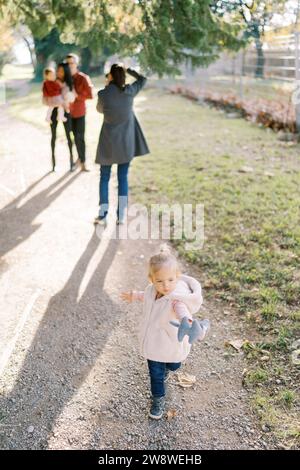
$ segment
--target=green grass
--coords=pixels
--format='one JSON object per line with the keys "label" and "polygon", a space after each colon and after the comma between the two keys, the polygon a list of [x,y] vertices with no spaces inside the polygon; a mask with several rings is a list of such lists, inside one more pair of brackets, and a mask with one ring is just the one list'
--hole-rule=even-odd
{"label": "green grass", "polygon": [[262,426],[268,426],[272,430],[278,426],[278,416],[275,409],[272,401],[269,396],[265,395],[260,392],[256,392],[252,400],[252,404],[254,409],[259,417]]}
{"label": "green grass", "polygon": [[[291,364],[289,347],[292,341],[300,336],[300,184],[299,146],[279,141],[275,133],[260,128],[242,119],[228,119],[223,112],[201,106],[179,96],[170,95],[152,86],[136,99],[136,112],[144,130],[151,150],[151,155],[134,159],[130,174],[130,192],[132,200],[146,205],[168,203],[204,204],[205,216],[205,242],[201,250],[186,249],[185,240],[173,240],[174,245],[182,257],[192,264],[203,284],[205,299],[218,302],[220,312],[225,308],[238,313],[245,337],[254,344],[243,351],[249,363],[250,371],[245,383],[253,397],[253,407],[264,420],[272,422],[272,428],[277,437],[299,445],[296,409],[299,402],[299,368]],[[11,114],[46,129],[44,121],[45,107],[41,106],[39,86],[32,85],[30,95],[11,100]],[[87,126],[88,154],[94,157],[102,119],[95,110],[95,101],[88,103]],[[242,167],[252,167],[252,172],[244,172]],[[267,354],[269,359],[262,365],[261,359]],[[100,77],[97,86],[104,82]]]}
{"label": "green grass", "polygon": [[252,405],[259,418],[263,431],[266,425],[268,430],[275,435],[279,441],[283,444],[285,449],[298,449],[300,436],[299,417],[296,409],[295,412],[296,398],[295,392],[290,390],[285,390],[276,395],[257,390],[252,398]]}
{"label": "green grass", "polygon": [[289,408],[292,406],[296,399],[296,395],[294,391],[288,390],[283,390],[280,395],[279,400],[280,403]]}
{"label": "green grass", "polygon": [[[300,244],[299,147],[289,147],[277,141],[275,135],[260,129],[240,119],[229,120],[216,111],[198,106],[182,98],[163,95],[155,96],[154,92],[148,92],[148,99],[157,112],[143,115],[143,120],[152,149],[152,156],[135,160],[132,189],[139,201],[147,204],[160,202],[203,203],[205,207],[205,243],[203,249],[196,252],[186,252],[184,242],[174,241],[180,253],[199,267],[208,281],[213,281],[212,295],[228,301],[242,313],[256,311],[264,320],[273,321],[286,314],[285,308],[298,309],[300,284],[299,271]],[[252,166],[253,173],[238,173],[243,166]],[[156,186],[158,191],[144,193],[142,188]],[[271,171],[274,176],[270,177],[264,174]]]}
{"label": "green grass", "polygon": [[247,382],[251,384],[259,384],[267,381],[268,379],[268,375],[267,371],[261,368],[258,368],[258,369],[251,371],[247,374],[246,381]]}

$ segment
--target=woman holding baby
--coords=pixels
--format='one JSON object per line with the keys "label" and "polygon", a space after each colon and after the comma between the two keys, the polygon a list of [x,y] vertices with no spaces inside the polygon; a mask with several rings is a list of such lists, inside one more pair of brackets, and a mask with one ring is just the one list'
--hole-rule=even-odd
{"label": "woman holding baby", "polygon": [[69,150],[70,160],[70,171],[74,171],[75,167],[73,156],[73,146],[71,136],[72,126],[71,126],[70,103],[74,102],[76,95],[69,66],[67,63],[61,62],[63,63],[58,64],[56,72],[54,68],[49,67],[44,70],[43,97],[43,103],[48,106],[46,120],[50,122],[51,132],[51,144],[52,166],[52,171],[55,171],[56,162],[55,155],[56,133],[58,121],[63,122]]}

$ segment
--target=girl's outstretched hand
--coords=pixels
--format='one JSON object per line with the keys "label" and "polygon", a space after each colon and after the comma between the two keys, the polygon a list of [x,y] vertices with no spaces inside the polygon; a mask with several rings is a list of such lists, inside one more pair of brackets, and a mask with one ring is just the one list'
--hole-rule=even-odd
{"label": "girl's outstretched hand", "polygon": [[132,302],[133,300],[133,292],[131,291],[129,292],[122,292],[120,295],[121,299],[126,301],[128,302]]}

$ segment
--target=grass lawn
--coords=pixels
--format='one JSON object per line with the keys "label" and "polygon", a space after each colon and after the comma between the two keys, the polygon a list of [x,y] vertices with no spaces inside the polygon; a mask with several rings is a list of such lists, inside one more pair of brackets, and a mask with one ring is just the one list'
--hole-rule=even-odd
{"label": "grass lawn", "polygon": [[[287,446],[300,446],[299,409],[299,366],[292,363],[292,343],[300,337],[300,146],[278,141],[275,133],[260,128],[241,119],[229,119],[223,112],[200,106],[182,97],[171,95],[154,87],[150,86],[136,100],[136,110],[151,149],[151,155],[135,159],[131,167],[130,184],[132,200],[148,205],[160,203],[203,203],[205,208],[205,241],[202,250],[189,251],[184,248],[184,240],[173,240],[179,253],[196,267],[204,286],[205,298],[215,302],[222,311],[239,315],[239,321],[243,322],[246,342],[242,349],[248,360],[248,366],[243,379],[244,384],[251,392],[253,408],[259,415],[264,430],[272,432]],[[40,103],[40,85],[32,85],[30,95],[12,99],[10,111],[13,115],[45,128],[45,108]],[[94,158],[101,122],[93,102],[88,104],[87,135],[89,153]],[[100,87],[101,79],[95,82]]]}

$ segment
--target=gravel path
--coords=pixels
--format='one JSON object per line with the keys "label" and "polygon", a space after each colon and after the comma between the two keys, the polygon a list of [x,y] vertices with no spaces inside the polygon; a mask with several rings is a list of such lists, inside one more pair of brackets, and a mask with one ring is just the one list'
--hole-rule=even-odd
{"label": "gravel path", "polygon": [[[194,348],[182,370],[197,377],[196,385],[186,390],[177,385],[175,375],[170,382],[167,409],[173,417],[156,422],[148,419],[149,394],[146,364],[137,354],[135,327],[142,306],[138,304],[128,306],[119,300],[119,291],[131,288],[144,289],[147,282],[145,261],[157,249],[158,241],[144,241],[110,240],[97,236],[92,221],[97,208],[98,166],[89,173],[68,174],[67,148],[60,142],[58,173],[50,174],[49,135],[27,124],[2,115],[0,123],[4,145],[1,150],[0,171],[1,210],[0,217],[1,256],[0,269],[0,365],[3,369],[0,378],[0,448],[5,449],[243,449],[276,447],[261,430],[250,411],[248,394],[242,387],[243,356],[237,353],[229,354],[224,348],[224,341],[242,336],[242,327],[232,312],[225,316],[219,306],[205,303],[202,312],[212,321],[212,330],[206,341]],[[186,264],[185,272],[194,275]]]}

